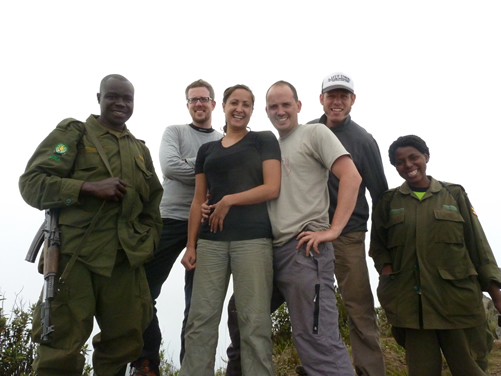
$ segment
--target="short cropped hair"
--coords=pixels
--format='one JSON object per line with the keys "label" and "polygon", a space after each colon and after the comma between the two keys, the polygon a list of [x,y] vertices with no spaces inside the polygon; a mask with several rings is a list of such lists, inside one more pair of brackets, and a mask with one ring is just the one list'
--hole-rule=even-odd
{"label": "short cropped hair", "polygon": [[215,99],[215,95],[213,87],[207,82],[201,79],[200,79],[193,82],[189,85],[186,87],[185,94],[187,100],[188,98],[188,91],[193,88],[202,87],[204,87],[208,89],[210,97],[214,100]]}
{"label": "short cropped hair", "polygon": [[101,92],[104,85],[109,79],[115,79],[121,81],[130,82],[128,79],[121,75],[117,74],[111,74],[106,76],[101,80],[100,87],[99,93],[100,92]]}
{"label": "short cropped hair", "polygon": [[415,135],[407,135],[400,137],[391,144],[389,148],[389,155],[390,163],[395,167],[395,153],[398,148],[410,146],[416,148],[420,152],[429,156],[430,156],[430,151],[424,140],[419,137]]}
{"label": "short cropped hair", "polygon": [[270,89],[276,86],[285,85],[283,86],[288,86],[291,90],[292,91],[294,100],[297,102],[299,101],[297,91],[295,87],[290,83],[286,81],[282,80],[276,82],[272,85],[270,87],[266,93],[266,98]]}

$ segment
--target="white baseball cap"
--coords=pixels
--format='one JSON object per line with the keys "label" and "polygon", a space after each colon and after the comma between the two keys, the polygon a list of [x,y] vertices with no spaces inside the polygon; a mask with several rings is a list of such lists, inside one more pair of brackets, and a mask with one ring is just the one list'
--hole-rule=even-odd
{"label": "white baseball cap", "polygon": [[322,84],[322,94],[332,90],[337,89],[344,89],[349,91],[354,94],[354,83],[351,77],[341,72],[335,72],[325,77]]}

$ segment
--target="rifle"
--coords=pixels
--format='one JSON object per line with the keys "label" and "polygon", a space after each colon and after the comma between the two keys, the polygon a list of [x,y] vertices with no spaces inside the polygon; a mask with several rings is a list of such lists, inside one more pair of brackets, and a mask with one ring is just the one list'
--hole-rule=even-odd
{"label": "rifle", "polygon": [[50,325],[50,309],[51,303],[55,296],[57,291],[56,286],[56,279],[58,270],[60,247],[60,232],[58,224],[59,213],[57,209],[47,209],[45,212],[45,221],[39,229],[32,243],[26,256],[26,260],[30,262],[34,262],[36,258],[42,243],[45,239],[43,253],[44,262],[43,267],[44,281],[43,294],[41,308],[41,319],[42,329],[41,342],[46,343],[50,342],[50,335],[54,330],[54,325]]}

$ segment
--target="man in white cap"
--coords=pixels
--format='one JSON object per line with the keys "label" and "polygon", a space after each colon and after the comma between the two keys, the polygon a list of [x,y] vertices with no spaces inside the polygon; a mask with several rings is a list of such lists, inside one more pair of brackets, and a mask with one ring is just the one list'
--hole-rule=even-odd
{"label": "man in white cap", "polygon": [[[321,117],[310,122],[325,124],[337,137],[350,154],[363,180],[360,186],[354,211],[339,237],[333,242],[335,254],[335,276],[349,316],[348,320],[353,358],[357,375],[382,376],[386,375],[383,357],[379,341],[379,333],[365,255],[365,236],[369,214],[369,206],[366,199],[366,188],[370,191],[373,207],[381,194],[388,189],[378,145],[372,135],[352,120],[350,115],[351,109],[356,99],[353,80],[346,74],[339,72],[326,76],[322,83],[320,102],[323,106],[324,113]],[[331,172],[328,183],[330,199],[329,216],[333,218],[338,200],[339,180]]]}

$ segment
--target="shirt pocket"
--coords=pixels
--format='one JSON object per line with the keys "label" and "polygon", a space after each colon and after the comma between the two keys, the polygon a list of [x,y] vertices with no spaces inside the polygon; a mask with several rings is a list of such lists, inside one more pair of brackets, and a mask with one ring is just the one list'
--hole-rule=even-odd
{"label": "shirt pocket", "polygon": [[104,164],[99,154],[95,148],[91,147],[83,147],[79,149],[75,161],[72,176],[73,178],[82,180],[86,180],[90,181],[97,178],[102,176],[104,167]]}
{"label": "shirt pocket", "polygon": [[441,303],[446,311],[446,314],[451,316],[467,316],[477,311],[478,307],[483,307],[482,302],[482,293],[477,278],[477,273],[473,266],[463,265],[458,266],[444,267],[437,269],[444,282],[434,288],[440,289]]}
{"label": "shirt pocket", "polygon": [[444,206],[443,208],[434,210],[435,224],[433,227],[434,231],[434,238],[437,243],[464,244],[464,228],[463,230],[464,219],[454,206]]}

